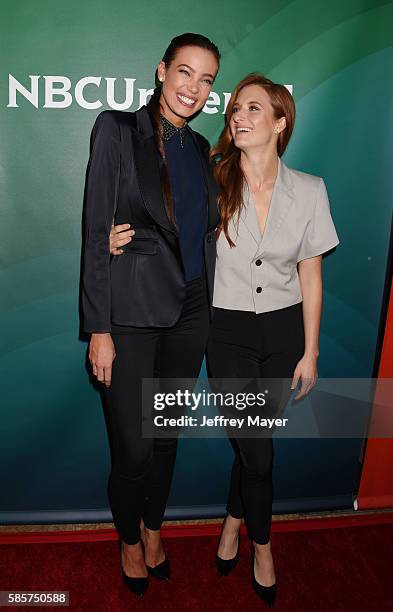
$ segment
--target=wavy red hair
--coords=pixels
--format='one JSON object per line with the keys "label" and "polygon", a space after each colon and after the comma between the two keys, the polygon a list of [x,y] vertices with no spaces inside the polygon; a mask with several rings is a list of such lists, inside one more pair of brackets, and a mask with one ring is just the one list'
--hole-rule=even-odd
{"label": "wavy red hair", "polygon": [[218,198],[218,206],[221,217],[221,222],[218,228],[218,234],[223,231],[230,245],[235,246],[234,242],[230,239],[228,231],[229,220],[237,213],[239,216],[243,203],[243,190],[245,182],[245,178],[240,165],[240,150],[234,144],[230,128],[230,123],[233,107],[241,90],[250,85],[257,85],[263,88],[268,94],[275,118],[286,117],[286,127],[279,133],[277,141],[277,153],[280,158],[283,154],[292,135],[295,119],[295,106],[293,98],[285,86],[273,82],[259,73],[250,73],[236,85],[229,101],[226,111],[226,123],[217,143],[211,150],[211,158],[213,162],[213,172],[220,189],[220,194]]}

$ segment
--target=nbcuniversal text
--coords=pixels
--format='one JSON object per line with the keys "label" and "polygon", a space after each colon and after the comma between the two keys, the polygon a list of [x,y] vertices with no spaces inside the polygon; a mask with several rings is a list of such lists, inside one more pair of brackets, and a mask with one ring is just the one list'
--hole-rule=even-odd
{"label": "nbcuniversal text", "polygon": [[[23,75],[17,78],[14,74],[8,73],[8,99],[7,108],[19,108],[27,103],[36,108],[51,109],[64,109],[75,106],[88,110],[96,110],[107,107],[111,109],[124,111],[135,110],[146,104],[153,93],[153,87],[136,87],[136,77],[106,77],[94,75],[82,76],[75,81],[65,75]],[[225,114],[227,105],[231,96],[231,92],[219,92],[211,91],[202,112],[209,115],[220,113]],[[285,85],[291,94],[293,90],[293,85]]]}

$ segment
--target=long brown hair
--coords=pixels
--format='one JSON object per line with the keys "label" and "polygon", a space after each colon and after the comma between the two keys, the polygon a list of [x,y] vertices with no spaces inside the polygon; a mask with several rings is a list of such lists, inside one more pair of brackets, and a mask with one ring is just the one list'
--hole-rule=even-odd
{"label": "long brown hair", "polygon": [[[152,96],[147,105],[147,109],[151,119],[153,127],[155,143],[163,161],[160,178],[161,188],[168,217],[171,223],[175,226],[175,221],[173,201],[170,185],[168,169],[166,161],[164,144],[162,137],[162,127],[160,119],[161,110],[160,99],[162,91],[162,84],[158,79],[157,70],[155,76],[155,88]],[[216,45],[206,37],[199,34],[189,33],[185,33],[172,39],[162,59],[167,69],[175,58],[178,51],[182,48],[188,46],[197,47],[208,50],[215,56],[218,66],[220,62],[220,53]]]}
{"label": "long brown hair", "polygon": [[217,230],[218,234],[223,231],[231,247],[236,245],[229,236],[228,227],[230,219],[237,213],[239,217],[243,204],[243,190],[246,180],[240,165],[240,151],[234,144],[230,128],[230,121],[235,103],[241,90],[250,85],[258,85],[264,89],[268,95],[276,120],[284,116],[286,120],[286,128],[279,133],[277,143],[277,154],[281,158],[287,146],[293,130],[295,118],[295,106],[293,98],[284,85],[275,83],[258,73],[250,73],[238,83],[232,94],[226,110],[226,123],[217,143],[211,151],[211,158],[213,162],[213,171],[216,181],[221,189],[218,199],[218,206],[221,217],[221,222]]}

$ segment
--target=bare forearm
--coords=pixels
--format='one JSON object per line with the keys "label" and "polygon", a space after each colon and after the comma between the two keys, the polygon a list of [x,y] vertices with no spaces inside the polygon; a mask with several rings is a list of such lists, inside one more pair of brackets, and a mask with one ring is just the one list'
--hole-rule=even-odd
{"label": "bare forearm", "polygon": [[305,355],[312,357],[318,357],[319,353],[319,340],[320,326],[322,307],[322,278],[320,266],[315,261],[315,265],[299,266],[299,275],[303,300],[303,313],[305,337]]}

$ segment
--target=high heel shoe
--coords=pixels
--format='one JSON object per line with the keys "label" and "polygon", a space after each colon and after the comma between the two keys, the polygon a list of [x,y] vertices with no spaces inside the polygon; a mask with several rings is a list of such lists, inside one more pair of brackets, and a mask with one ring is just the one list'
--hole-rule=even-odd
{"label": "high heel shoe", "polygon": [[146,565],[149,574],[161,580],[169,580],[170,578],[170,565],[169,561],[166,557],[161,563],[154,567],[149,567],[151,566]]}
{"label": "high heel shoe", "polygon": [[255,577],[255,569],[254,571],[255,563],[255,554],[254,559],[252,580],[252,584],[255,591],[258,596],[266,603],[268,607],[273,608],[274,606],[276,596],[277,592],[277,587],[276,583],[270,586],[265,586],[258,583]]}
{"label": "high heel shoe", "polygon": [[[237,550],[236,554],[232,559],[225,560],[216,555],[216,565],[217,569],[221,576],[225,577],[229,575],[233,570],[236,566],[239,560],[240,536],[240,528],[238,534]],[[224,526],[226,518],[225,519],[223,525]]]}
{"label": "high heel shoe", "polygon": [[[148,577],[131,577],[126,574],[121,564],[121,572],[123,580],[127,587],[134,593],[139,597],[143,597],[143,596],[147,590],[149,583]],[[120,550],[122,553],[122,541],[120,541]]]}
{"label": "high heel shoe", "polygon": [[129,589],[139,597],[143,597],[143,596],[147,590],[148,586],[148,577],[134,578],[136,577],[130,577],[125,573],[122,567],[122,576],[125,583]]}

